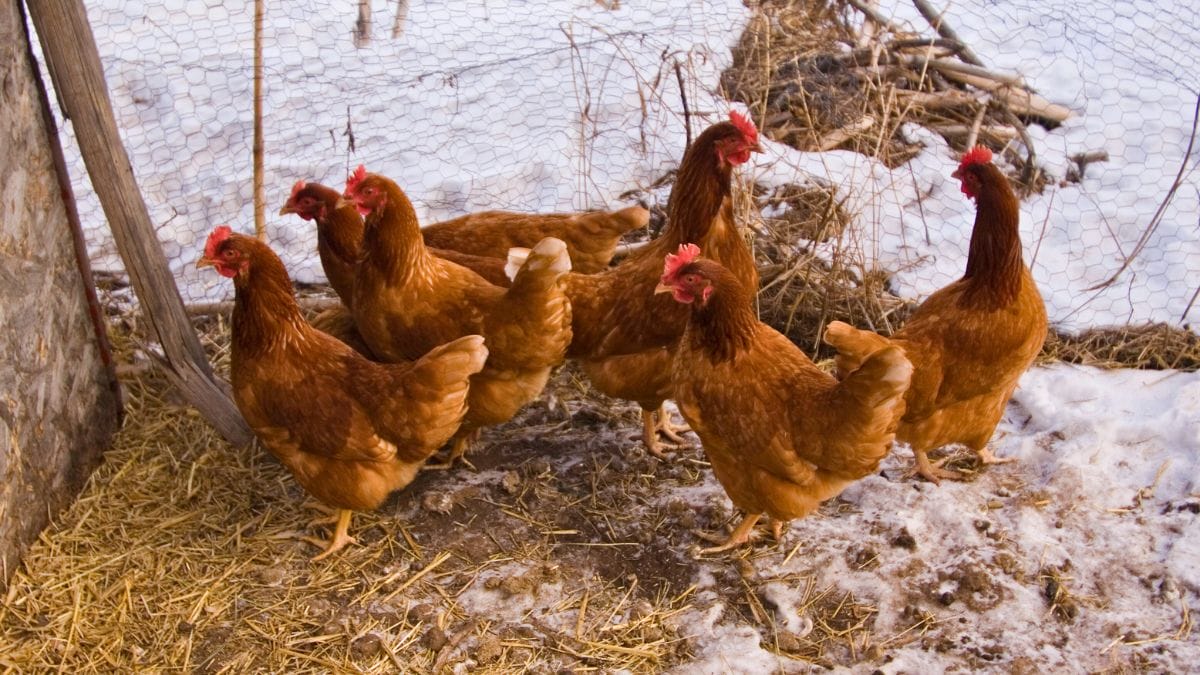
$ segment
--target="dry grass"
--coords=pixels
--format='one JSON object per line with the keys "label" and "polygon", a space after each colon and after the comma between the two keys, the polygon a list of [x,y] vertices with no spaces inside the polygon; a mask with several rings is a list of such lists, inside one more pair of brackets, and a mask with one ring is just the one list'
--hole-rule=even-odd
{"label": "dry grass", "polygon": [[[0,604],[0,672],[117,672],[177,670],[211,673],[272,672],[446,672],[460,666],[479,673],[590,671],[655,672],[691,661],[697,650],[695,618],[723,604],[727,620],[745,622],[763,633],[764,645],[784,658],[826,665],[879,659],[877,644],[897,644],[903,636],[874,634],[871,607],[835,588],[815,588],[811,575],[759,576],[794,559],[800,550],[763,546],[709,559],[693,558],[698,541],[691,530],[725,527],[737,518],[695,447],[667,465],[649,457],[635,440],[640,428],[637,406],[598,397],[571,367],[556,375],[545,397],[508,424],[485,433],[486,451],[470,456],[478,471],[427,472],[374,513],[357,514],[351,530],[361,544],[314,564],[304,494],[280,464],[255,447],[236,449],[225,444],[195,412],[174,399],[156,369],[140,365],[132,316],[113,326],[128,411],[125,427],[77,502],[45,531],[14,575]],[[762,588],[778,581],[806,591],[800,611],[814,627],[800,634],[789,633]],[[204,342],[220,371],[228,366],[228,325],[219,315],[204,322]],[[704,490],[712,497],[699,505],[669,495]]]}
{"label": "dry grass", "polygon": [[1041,356],[1043,362],[1061,361],[1107,368],[1170,369],[1192,371],[1200,369],[1200,336],[1190,329],[1161,324],[1088,330],[1078,335],[1065,335],[1051,331]]}
{"label": "dry grass", "polygon": [[[862,17],[846,0],[811,2],[783,0],[762,2],[734,51],[733,65],[721,76],[726,95],[749,106],[765,135],[805,151],[847,149],[878,159],[891,168],[905,163],[923,148],[905,138],[900,127],[911,122],[942,133],[953,148],[965,149],[968,136],[958,133],[963,127],[983,129],[978,140],[1006,156],[1019,189],[1026,194],[1039,189],[1046,179],[1036,169],[1031,148],[1018,152],[1020,144],[987,136],[986,128],[1022,124],[1003,104],[939,76],[937,71],[904,64],[905,56],[951,55],[961,50],[953,43],[877,25],[872,35],[861,33]],[[768,188],[755,183],[734,186],[737,220],[748,225],[763,283],[758,299],[760,317],[819,359],[832,354],[819,340],[826,325],[836,319],[885,334],[896,332],[916,303],[889,292],[889,277],[898,270],[877,269],[867,255],[835,186],[816,183]],[[1200,340],[1190,329],[1153,325],[1094,329],[1078,335],[1051,332],[1041,358],[1108,367],[1197,369]]]}
{"label": "dry grass", "polygon": [[1023,192],[1040,190],[1046,179],[1038,171],[1030,148],[1019,151],[1014,141],[1026,138],[1025,122],[997,98],[952,81],[927,65],[927,59],[957,57],[964,46],[933,34],[914,34],[890,25],[870,24],[869,32],[863,31],[863,16],[846,0],[770,0],[762,2],[733,52],[733,65],[723,73],[721,84],[728,98],[746,103],[766,136],[805,151],[848,149],[876,158],[891,168],[903,164],[922,150],[921,145],[905,137],[902,126],[913,122],[941,134],[952,147],[962,150],[975,141],[1005,155],[1017,170],[1017,184]]}

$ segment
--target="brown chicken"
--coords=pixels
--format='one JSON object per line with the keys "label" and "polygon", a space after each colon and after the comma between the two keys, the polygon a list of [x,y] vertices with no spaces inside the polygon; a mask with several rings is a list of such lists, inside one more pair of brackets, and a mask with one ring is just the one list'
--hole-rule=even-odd
{"label": "brown chicken", "polygon": [[906,396],[907,409],[897,430],[897,440],[912,445],[918,473],[936,484],[940,478],[958,478],[961,474],[931,464],[926,453],[950,443],[960,443],[977,452],[983,464],[1004,462],[986,447],[1021,376],[1040,351],[1047,333],[1047,312],[1031,274],[1023,262],[1019,228],[1019,204],[1005,175],[991,162],[992,153],[981,146],[966,153],[953,176],[961,181],[961,191],[976,202],[976,215],[964,277],[931,295],[890,339],[837,322],[830,323],[825,340],[839,351],[836,362],[839,373],[853,371],[869,356],[891,344],[902,348],[915,367],[914,381]]}
{"label": "brown chicken", "polygon": [[458,431],[466,411],[470,377],[482,369],[488,353],[481,336],[466,336],[430,350],[413,363],[379,364],[369,361],[336,340],[312,328],[303,320],[283,263],[265,244],[222,226],[212,232],[197,267],[210,266],[234,281],[236,296],[232,320],[232,382],[235,402],[263,446],[280,460],[311,495],[337,510],[335,533],[328,542],[309,539],[325,548],[319,560],[355,541],[347,534],[353,510],[375,510],[391,492],[407,486],[428,458]]}
{"label": "brown chicken", "polygon": [[816,367],[808,357],[785,336],[757,320],[752,305],[753,297],[736,275],[712,260],[697,259],[699,248],[684,245],[677,256],[668,256],[658,292],[670,292],[675,301],[691,309],[676,352],[672,376],[674,397],[683,416],[699,436],[714,473],[735,505],[747,514],[728,539],[705,553],[727,550],[747,542],[752,528],[764,512],[772,519],[777,541],[786,521],[805,516],[853,482],[873,472],[888,451],[903,407],[903,394],[909,385],[912,367],[898,347],[882,348],[840,382]]}
{"label": "brown chicken", "polygon": [[577,359],[598,390],[608,395],[638,402],[643,411],[643,440],[649,452],[664,458],[658,432],[680,443],[674,427],[662,407],[670,392],[671,348],[683,330],[688,310],[666,297],[653,294],[662,272],[662,259],[685,242],[694,242],[735,274],[746,289],[758,289],[758,274],[752,255],[734,221],[731,194],[733,168],[748,161],[752,152],[760,152],[757,130],[752,121],[734,111],[730,121],[712,125],[696,138],[682,159],[667,207],[667,224],[662,234],[616,267],[597,275],[568,274],[563,285],[573,306],[573,339],[567,356]]}
{"label": "brown chicken", "polygon": [[430,254],[421,237],[414,209],[403,191],[391,180],[360,168],[348,180],[345,195],[366,216],[361,258],[357,268],[351,307],[358,330],[374,354],[388,361],[412,359],[437,345],[474,332],[485,336],[491,353],[483,370],[472,378],[468,413],[450,454],[450,463],[464,454],[470,435],[480,427],[506,422],[524,405],[541,394],[552,368],[562,363],[571,337],[571,308],[558,280],[571,268],[565,243],[549,237],[537,244],[514,275],[512,286],[506,289],[491,284],[471,270]]}
{"label": "brown chicken", "polygon": [[531,214],[497,211],[479,212],[429,225],[421,230],[427,246],[483,256],[506,258],[508,250],[515,247],[530,247],[546,237],[555,237],[566,243],[574,271],[583,274],[597,273],[609,267],[622,234],[644,226],[649,222],[649,212],[642,207],[634,206],[612,212],[598,211],[579,213]]}
{"label": "brown chicken", "polygon": [[[349,307],[353,292],[354,277],[364,231],[363,219],[352,203],[343,200],[339,191],[321,184],[298,181],[294,185],[289,199],[279,211],[280,215],[295,214],[305,220],[315,221],[318,235],[318,253],[324,270],[331,286],[345,305]],[[433,254],[474,270],[493,284],[508,286],[511,281],[504,275],[505,260],[468,254],[453,250],[432,249]]]}

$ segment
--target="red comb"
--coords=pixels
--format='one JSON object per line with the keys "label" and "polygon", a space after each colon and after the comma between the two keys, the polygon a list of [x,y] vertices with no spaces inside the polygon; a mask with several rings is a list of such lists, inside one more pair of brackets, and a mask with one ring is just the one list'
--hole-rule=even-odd
{"label": "red comb", "polygon": [[701,251],[697,245],[689,243],[680,244],[677,254],[669,254],[665,255],[664,270],[662,277],[664,281],[671,278],[683,267],[689,264],[700,257]]}
{"label": "red comb", "polygon": [[210,234],[206,242],[204,254],[206,258],[214,259],[216,255],[216,250],[218,246],[232,235],[232,228],[226,224],[215,228]]}
{"label": "red comb", "polygon": [[364,165],[360,164],[354,172],[347,178],[346,187],[347,192],[353,189],[366,177],[367,173]]}
{"label": "red comb", "polygon": [[304,180],[298,180],[293,186],[290,199],[294,199],[298,196],[299,192],[305,188],[306,184]]}
{"label": "red comb", "polygon": [[752,119],[734,110],[730,114],[730,121],[743,135],[748,143],[758,143],[758,130]]}
{"label": "red comb", "polygon": [[981,145],[977,145],[964,154],[959,166],[960,169],[975,164],[980,164],[992,162],[993,154],[991,150],[986,147]]}

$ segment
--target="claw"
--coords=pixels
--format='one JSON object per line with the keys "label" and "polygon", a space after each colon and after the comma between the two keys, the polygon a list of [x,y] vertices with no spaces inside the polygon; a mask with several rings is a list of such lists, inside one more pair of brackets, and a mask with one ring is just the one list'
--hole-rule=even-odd
{"label": "claw", "polygon": [[474,432],[467,436],[456,437],[449,453],[445,460],[434,464],[426,463],[421,470],[443,471],[453,468],[456,462],[460,461],[465,464],[473,470],[478,470],[465,456],[467,450],[471,439],[475,436]]}
{"label": "claw", "polygon": [[990,447],[985,446],[977,454],[982,465],[1003,464],[1010,463],[1018,461],[1016,457],[1003,457],[1003,458],[995,456]]}
{"label": "claw", "polygon": [[340,509],[333,508],[314,500],[308,500],[301,506],[307,509],[316,511],[322,514],[307,522],[306,527],[310,528],[323,525],[331,525],[337,523],[340,517]]}
{"label": "claw", "polygon": [[341,509],[338,514],[335,530],[331,538],[327,541],[314,537],[303,537],[302,539],[319,547],[323,547],[325,551],[309,559],[315,562],[323,559],[349,545],[357,543],[357,539],[347,534],[353,511]]}
{"label": "claw", "polygon": [[916,461],[915,474],[919,475],[935,485],[940,485],[941,479],[946,479],[957,480],[963,478],[963,473],[948,469],[943,469],[942,466],[949,458],[945,458],[935,463],[931,463],[925,451],[918,451],[914,450],[914,454]]}
{"label": "claw", "polygon": [[784,527],[788,524],[787,522],[772,518],[771,520],[772,534],[777,545],[782,543],[782,538],[784,534]]}
{"label": "claw", "polygon": [[[740,546],[750,541],[753,529],[762,514],[748,514],[723,543],[715,547],[701,549],[698,555],[704,555],[726,551]],[[702,539],[716,543],[721,541],[719,536],[694,530],[693,533]]]}
{"label": "claw", "polygon": [[[691,431],[690,427],[686,425],[675,425],[664,407],[660,405],[657,411],[642,410],[643,425],[642,440],[648,452],[664,462],[670,459],[662,449],[677,449],[690,446],[689,442],[677,433]],[[669,443],[661,441],[658,437],[659,433],[673,442]]]}

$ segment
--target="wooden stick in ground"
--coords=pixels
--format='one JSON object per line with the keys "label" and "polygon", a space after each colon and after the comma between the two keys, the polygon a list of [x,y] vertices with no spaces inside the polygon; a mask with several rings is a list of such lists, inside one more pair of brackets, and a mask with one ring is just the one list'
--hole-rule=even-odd
{"label": "wooden stick in ground", "polygon": [[392,30],[392,38],[397,39],[403,36],[404,33],[410,6],[409,0],[397,0],[396,8]]}
{"label": "wooden stick in ground", "polygon": [[355,24],[354,37],[354,43],[356,47],[362,47],[369,43],[371,32],[371,15],[370,0],[358,0],[357,7],[357,19]]}
{"label": "wooden stick in ground", "polygon": [[265,221],[265,199],[263,191],[263,123],[262,119],[263,41],[264,0],[255,0],[254,35],[254,100],[253,111],[254,121],[253,144],[253,190],[255,229],[257,238],[262,241],[266,240]]}
{"label": "wooden stick in ground", "polygon": [[118,133],[97,48],[82,0],[47,0],[28,4],[29,14],[38,33],[51,76],[66,116],[72,120],[84,162],[133,286],[153,330],[164,351],[168,366],[164,371],[190,403],[230,442],[241,446],[253,439],[250,431],[222,383],[215,378],[199,340],[189,320],[133,174],[131,163]]}

